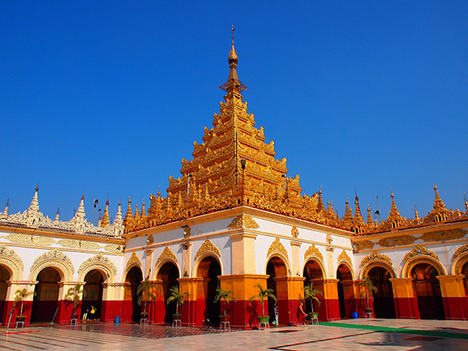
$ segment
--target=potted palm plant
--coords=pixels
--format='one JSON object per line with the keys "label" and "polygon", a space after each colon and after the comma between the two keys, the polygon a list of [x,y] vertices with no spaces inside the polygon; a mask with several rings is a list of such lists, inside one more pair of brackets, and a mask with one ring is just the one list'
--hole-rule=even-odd
{"label": "potted palm plant", "polygon": [[147,305],[147,301],[150,299],[154,301],[155,301],[156,297],[151,291],[151,285],[149,280],[145,280],[144,282],[139,285],[137,289],[137,293],[139,296],[137,301],[140,307],[143,301],[143,312],[141,312],[141,318],[147,318],[148,316],[148,312],[146,311]]}
{"label": "potted palm plant", "polygon": [[71,316],[71,319],[78,319],[78,314],[76,313],[80,300],[80,294],[83,294],[84,297],[86,293],[83,288],[82,290],[82,284],[78,283],[73,287],[70,287],[68,290],[66,296],[65,294],[65,299],[69,301],[73,302],[73,312]]}
{"label": "potted palm plant", "polygon": [[24,289],[18,289],[15,293],[14,303],[14,307],[16,307],[16,304],[20,302],[21,304],[20,311],[19,315],[16,316],[16,321],[19,322],[24,322],[27,316],[23,315],[24,301],[28,296],[33,295],[35,296],[36,294],[35,292],[31,291],[28,292],[26,288],[22,288]]}
{"label": "potted palm plant", "polygon": [[225,290],[218,287],[216,290],[216,295],[214,299],[214,303],[217,303],[219,300],[223,301],[223,315],[220,315],[220,322],[229,321],[230,317],[227,313],[226,308],[228,303],[232,301],[237,301],[235,297],[234,296],[234,292],[230,290]]}
{"label": "potted palm plant", "polygon": [[321,303],[317,296],[322,294],[323,293],[319,290],[314,288],[313,286],[313,282],[310,282],[310,285],[308,285],[304,286],[304,298],[305,300],[309,300],[311,304],[311,311],[309,314],[310,318],[313,319],[318,317],[318,312],[315,312],[314,307],[314,302],[315,300],[320,307]]}
{"label": "potted palm plant", "polygon": [[366,304],[365,311],[370,314],[373,310],[370,306],[370,296],[377,292],[378,291],[377,287],[373,284],[372,280],[367,276],[366,275],[365,279],[359,282],[359,286],[363,287],[364,291],[362,292],[362,296],[365,296],[366,300]]}
{"label": "potted palm plant", "polygon": [[174,319],[180,319],[181,315],[180,313],[179,315],[179,306],[185,303],[185,298],[190,296],[188,292],[186,292],[180,293],[179,290],[178,286],[173,286],[170,290],[170,295],[167,299],[167,304],[174,302],[176,303],[176,313],[172,315]]}
{"label": "potted palm plant", "polygon": [[254,299],[259,299],[262,306],[262,311],[263,315],[262,316],[258,316],[259,322],[264,323],[270,322],[269,321],[269,316],[265,315],[264,302],[266,300],[268,300],[268,298],[272,298],[276,303],[277,299],[274,294],[273,289],[263,289],[263,288],[260,284],[256,284],[254,285],[258,290],[258,294],[255,295],[249,298],[249,301],[251,304]]}

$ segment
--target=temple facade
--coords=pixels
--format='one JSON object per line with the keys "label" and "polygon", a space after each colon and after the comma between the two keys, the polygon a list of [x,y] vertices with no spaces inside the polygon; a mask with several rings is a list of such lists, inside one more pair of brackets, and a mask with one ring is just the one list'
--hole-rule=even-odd
{"label": "temple facade", "polygon": [[[233,40],[228,60],[230,70],[228,80],[220,87],[226,92],[218,112],[213,115],[212,129],[205,128],[201,143],[194,142],[192,158],[182,160],[181,177],[170,177],[166,197],[151,194],[148,211],[143,203],[140,209],[129,201],[124,219],[120,207],[112,224],[109,220],[108,205],[97,227],[85,219],[83,197],[76,215],[69,221],[51,220],[39,211],[38,187],[27,211],[9,215],[8,206],[0,217],[0,322],[6,324],[20,312],[13,307],[17,290],[26,289],[36,294],[27,296],[23,314],[27,316],[26,323],[44,321],[69,324],[74,307],[67,297],[68,288],[82,283],[85,292],[76,312],[80,317],[93,306],[97,309],[96,319],[112,323],[118,316],[122,322],[139,322],[143,312],[147,312],[150,323],[163,324],[172,323],[175,305],[166,303],[171,288],[178,286],[180,293],[188,293],[180,311],[183,325],[218,325],[225,308],[232,326],[242,328],[258,327],[258,316],[269,315],[273,322],[277,310],[279,324],[297,324],[298,306],[304,295],[304,287],[311,285],[320,292],[317,303],[306,302],[307,313],[313,309],[319,313],[318,320],[335,320],[369,315],[382,318],[468,319],[468,202],[463,211],[446,209],[435,185],[433,210],[422,218],[416,211],[414,219],[406,219],[399,214],[393,193],[391,210],[387,218],[380,222],[372,219],[370,207],[364,220],[357,195],[354,202],[354,214],[347,200],[345,214],[340,219],[331,203],[323,204],[321,190],[311,196],[301,195],[299,176],[289,177],[285,159],[276,160],[273,141],[266,144],[263,128],[256,128],[253,114],[249,114],[241,93],[246,89],[237,74],[238,59]],[[214,302],[217,289],[231,290],[236,300],[226,303]],[[263,303],[256,297],[259,287],[271,289],[278,300],[268,299]],[[143,282],[149,287],[140,305],[138,288]],[[365,285],[369,280],[375,288],[372,294]]]}

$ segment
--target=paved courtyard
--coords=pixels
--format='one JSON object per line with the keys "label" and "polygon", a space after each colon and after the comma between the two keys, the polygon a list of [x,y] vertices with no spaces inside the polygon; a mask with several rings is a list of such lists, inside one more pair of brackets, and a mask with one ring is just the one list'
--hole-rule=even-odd
{"label": "paved courtyard", "polygon": [[287,327],[272,328],[268,331],[241,331],[223,332],[213,329],[182,327],[176,328],[160,326],[142,326],[131,324],[91,324],[75,326],[33,326],[22,330],[10,329],[0,329],[0,349],[5,350],[60,350],[67,349],[76,350],[85,348],[92,350],[203,350],[221,348],[225,350],[271,350],[286,351],[321,350],[445,350],[468,350],[468,322],[461,321],[373,319],[369,320],[359,319],[325,323],[313,326]]}

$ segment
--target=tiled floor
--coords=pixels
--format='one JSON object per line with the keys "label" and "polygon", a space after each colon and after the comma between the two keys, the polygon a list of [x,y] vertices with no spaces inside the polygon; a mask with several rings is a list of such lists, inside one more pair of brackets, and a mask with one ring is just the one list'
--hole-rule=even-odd
{"label": "tiled floor", "polygon": [[205,350],[209,349],[236,350],[267,350],[290,351],[317,350],[392,350],[468,350],[468,321],[400,320],[372,320],[356,319],[310,326],[273,328],[268,331],[242,331],[224,332],[214,329],[191,328],[185,327],[177,328],[158,326],[143,326],[128,324],[93,324],[74,326],[54,326],[30,327],[20,331],[0,329],[0,349],[5,350],[61,350],[65,349],[114,350]]}

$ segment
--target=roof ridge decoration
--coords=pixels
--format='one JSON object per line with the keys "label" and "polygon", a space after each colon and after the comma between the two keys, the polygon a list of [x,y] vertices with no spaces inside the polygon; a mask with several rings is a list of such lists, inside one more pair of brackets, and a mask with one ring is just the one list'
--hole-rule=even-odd
{"label": "roof ridge decoration", "polygon": [[[13,226],[47,230],[57,230],[65,232],[112,237],[120,238],[124,232],[124,227],[121,215],[121,211],[120,202],[117,215],[113,223],[108,225],[104,228],[99,226],[95,226],[86,220],[84,205],[84,194],[81,198],[79,207],[74,216],[70,221],[60,221],[57,217],[53,220],[48,217],[43,215],[40,211],[38,196],[39,187],[36,187],[34,195],[31,204],[26,211],[0,217],[0,225]],[[30,240],[26,237],[25,241]]]}

